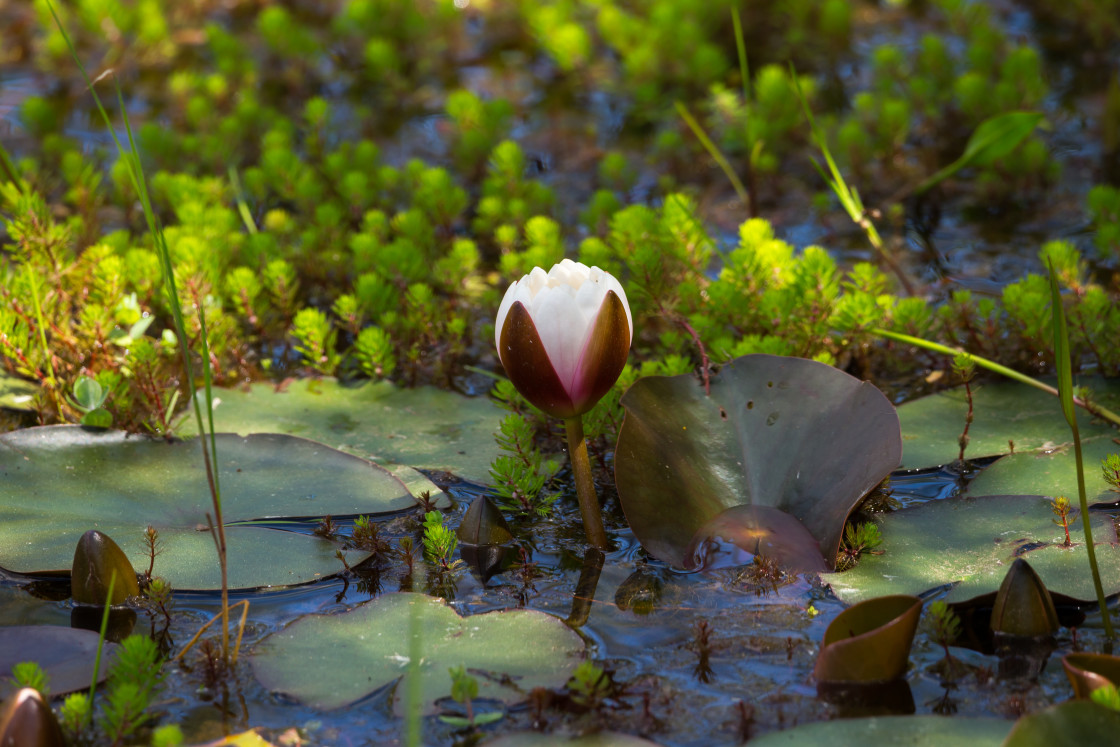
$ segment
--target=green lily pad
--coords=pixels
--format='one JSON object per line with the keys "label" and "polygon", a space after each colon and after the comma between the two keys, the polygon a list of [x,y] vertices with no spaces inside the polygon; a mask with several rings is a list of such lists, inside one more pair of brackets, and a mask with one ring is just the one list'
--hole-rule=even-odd
{"label": "green lily pad", "polygon": [[[832,567],[846,518],[856,503],[897,467],[902,452],[896,410],[878,389],[827,365],[808,360],[767,355],[748,355],[730,362],[712,379],[710,397],[695,376],[651,377],[637,381],[621,399],[626,411],[615,454],[616,481],[623,509],[633,532],[648,552],[679,567],[692,567],[696,562],[690,551],[706,539],[697,534],[707,523],[731,507],[749,505],[775,508],[798,519],[819,544],[819,553]],[[770,523],[771,513],[752,515],[756,525],[740,534],[757,546],[759,537],[783,533]],[[737,541],[725,520],[719,523],[723,540]]]}
{"label": "green lily pad", "polygon": [[[1009,441],[1013,441],[1015,453],[1051,449],[1071,442],[1070,429],[1065,420],[1057,397],[1030,386],[1013,381],[999,380],[973,386],[974,421],[970,428],[966,458],[975,458],[1011,453]],[[958,439],[964,427],[967,410],[967,398],[963,386],[904,403],[898,409],[903,441],[903,468],[929,467],[954,462],[959,455]],[[1090,387],[1096,402],[1113,411],[1120,409],[1120,380],[1097,377],[1086,377],[1076,383]],[[1077,407],[1079,428],[1084,441],[1103,436],[1117,436],[1116,429],[1092,419],[1083,409]],[[1031,488],[1026,492],[1040,492]]]}
{"label": "green lily pad", "polygon": [[[1049,499],[1034,495],[1001,495],[970,498],[961,497],[928,503],[876,517],[884,539],[880,555],[862,555],[857,566],[846,572],[821,575],[841,600],[852,602],[889,594],[918,594],[945,584],[956,584],[945,598],[946,602],[964,601],[999,588],[1010,565],[1018,556],[1027,560],[1050,591],[1083,600],[1096,599],[1078,517],[1071,518],[1070,531],[1073,547],[1064,547],[1064,531],[1054,523]],[[1107,595],[1120,591],[1120,546],[1110,517],[1094,513],[1092,523],[1097,559]]]}
{"label": "green lily pad", "polygon": [[[504,412],[485,397],[471,398],[429,387],[402,390],[388,382],[371,382],[356,386],[342,384],[333,379],[294,381],[280,391],[268,384],[255,384],[247,390],[229,389],[215,390],[216,404],[214,411],[216,430],[245,434],[261,432],[286,433],[320,441],[340,450],[383,464],[404,464],[423,469],[447,471],[467,481],[489,485],[489,465],[500,452],[494,439]],[[182,436],[198,433],[192,417],[179,425]]]}
{"label": "green lily pad", "polygon": [[[464,665],[477,676],[480,697],[511,703],[523,701],[533,687],[562,687],[584,655],[584,640],[558,618],[533,610],[498,611],[462,618],[442,600],[415,593],[390,593],[342,614],[305,616],[261,641],[250,656],[255,676],[268,688],[290,696],[316,708],[333,709],[349,705],[400,679],[409,666],[410,633],[419,637],[422,701],[425,715],[438,712],[435,701],[451,694],[449,668]],[[402,708],[400,693],[393,695],[398,714]]]}
{"label": "green lily pad", "polygon": [[[0,525],[0,567],[20,573],[69,569],[77,542],[84,532],[93,527],[117,541],[135,568],[147,568],[149,561],[141,540],[148,524],[158,529],[163,552],[157,558],[155,571],[178,589],[211,589],[221,587],[214,544],[206,527],[211,506],[198,441],[161,441],[114,432],[93,433],[76,426],[50,426],[0,434],[0,502],[5,508],[5,519]],[[260,434],[247,437],[219,433],[217,443],[229,563],[229,583],[232,588],[252,588],[303,583],[337,572],[342,565],[335,556],[336,545],[317,537],[248,523],[304,517],[395,512],[416,505],[408,486],[401,479],[368,462],[308,440],[277,434]],[[412,489],[436,487],[415,473],[409,479]],[[347,562],[360,562],[365,556],[354,552]]]}
{"label": "green lily pad", "polygon": [[[97,632],[54,625],[25,625],[21,626],[0,627],[0,701],[6,699],[16,688],[9,676],[14,665],[27,661],[36,661],[48,676],[51,695],[60,695],[89,687],[92,680],[99,636]],[[105,642],[98,682],[106,678],[117,652],[118,644]]]}
{"label": "green lily pad", "polygon": [[0,371],[0,408],[28,411],[33,409],[34,398],[40,387],[34,382],[13,376],[5,372]]}
{"label": "green lily pad", "polygon": [[800,725],[790,729],[766,734],[751,740],[752,747],[776,747],[787,745],[794,747],[815,747],[826,744],[832,747],[890,747],[902,745],[909,747],[938,747],[949,744],[972,747],[999,747],[1014,725],[1006,719],[988,718],[949,718],[933,715],[915,716],[890,716],[833,720]]}
{"label": "green lily pad", "polygon": [[[1075,454],[1071,443],[1064,448],[1048,453],[1015,454],[1004,457],[985,469],[969,484],[968,493],[973,495],[1035,493],[1054,497],[1064,494],[1074,505],[1078,505],[1078,493]],[[1082,434],[1082,447],[1086,493],[1090,504],[1097,502],[1114,502],[1120,499],[1120,495],[1112,491],[1104,480],[1100,466],[1101,460],[1110,454],[1120,453],[1120,445],[1111,440],[1120,436],[1115,430],[1104,434],[1089,438]]]}
{"label": "green lily pad", "polygon": [[1056,705],[1022,718],[1016,722],[1005,743],[1006,747],[1053,747],[1057,745],[1103,745],[1115,743],[1116,737],[1120,730],[1120,713],[1090,701],[1082,700],[1073,700]]}

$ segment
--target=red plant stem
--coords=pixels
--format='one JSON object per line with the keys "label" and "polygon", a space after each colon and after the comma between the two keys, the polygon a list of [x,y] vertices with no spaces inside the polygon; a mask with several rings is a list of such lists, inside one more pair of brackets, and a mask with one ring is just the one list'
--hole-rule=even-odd
{"label": "red plant stem", "polygon": [[565,419],[566,430],[569,448],[569,457],[571,462],[577,490],[577,495],[584,527],[589,543],[594,547],[605,551],[608,547],[602,520],[601,511],[594,485],[588,452],[580,415]]}

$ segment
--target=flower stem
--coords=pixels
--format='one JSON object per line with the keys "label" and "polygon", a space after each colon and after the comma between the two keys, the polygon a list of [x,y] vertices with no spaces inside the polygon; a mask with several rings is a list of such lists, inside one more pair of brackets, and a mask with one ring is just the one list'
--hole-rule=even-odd
{"label": "flower stem", "polygon": [[565,419],[566,430],[569,448],[569,455],[575,479],[579,504],[583,523],[589,543],[594,547],[603,550],[608,548],[597,495],[595,490],[582,423],[581,415]]}

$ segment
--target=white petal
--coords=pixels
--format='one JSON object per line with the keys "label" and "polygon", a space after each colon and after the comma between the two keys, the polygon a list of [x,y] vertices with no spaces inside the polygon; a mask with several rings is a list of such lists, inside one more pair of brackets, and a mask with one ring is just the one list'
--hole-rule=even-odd
{"label": "white petal", "polygon": [[589,314],[584,305],[578,302],[576,294],[570,285],[544,289],[533,300],[530,313],[545,350],[562,384],[570,391],[570,385],[575,376],[578,362],[589,328],[591,315],[596,311],[594,307]]}

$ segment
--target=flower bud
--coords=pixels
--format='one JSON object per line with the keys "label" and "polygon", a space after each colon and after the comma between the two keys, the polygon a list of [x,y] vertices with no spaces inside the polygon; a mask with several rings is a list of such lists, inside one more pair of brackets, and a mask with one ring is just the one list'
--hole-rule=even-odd
{"label": "flower bud", "polygon": [[625,365],[633,332],[632,316],[622,286],[614,277],[600,269],[565,259],[547,272],[539,267],[510,286],[500,306],[496,321],[496,343],[500,360],[514,385],[532,404],[552,416],[568,419],[589,411],[613,385]]}

